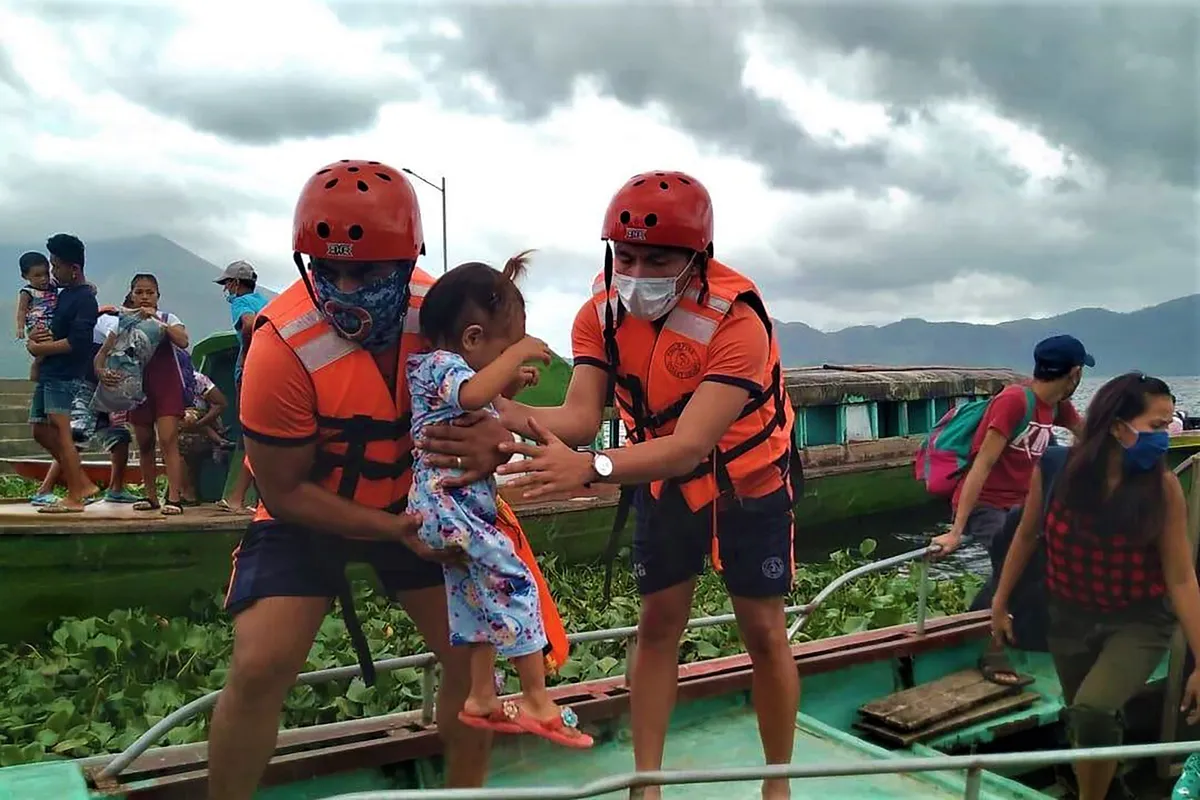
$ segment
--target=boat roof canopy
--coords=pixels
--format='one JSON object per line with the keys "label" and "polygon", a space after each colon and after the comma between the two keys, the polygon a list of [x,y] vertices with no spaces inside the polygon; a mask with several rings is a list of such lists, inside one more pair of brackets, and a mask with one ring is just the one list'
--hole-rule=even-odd
{"label": "boat roof canopy", "polygon": [[790,398],[794,406],[835,405],[852,402],[896,402],[977,395],[989,396],[998,392],[1005,386],[1027,380],[1026,376],[1012,370],[997,368],[972,368],[948,366],[899,366],[826,364],[822,366],[784,369],[785,381]]}

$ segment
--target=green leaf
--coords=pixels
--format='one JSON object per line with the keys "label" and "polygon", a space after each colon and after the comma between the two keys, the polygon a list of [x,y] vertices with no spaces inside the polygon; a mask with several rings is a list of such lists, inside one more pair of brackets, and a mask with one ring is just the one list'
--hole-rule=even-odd
{"label": "green leaf", "polygon": [[373,690],[365,685],[365,682],[359,677],[355,677],[351,681],[345,695],[348,700],[358,703],[365,703],[373,694]]}
{"label": "green leaf", "polygon": [[869,557],[874,553],[877,548],[877,543],[875,539],[871,538],[866,538],[858,546],[859,554],[865,558]]}
{"label": "green leaf", "polygon": [[95,649],[100,649],[107,650],[115,656],[120,648],[120,641],[115,637],[111,635],[102,633],[94,636],[88,641],[88,647]]}

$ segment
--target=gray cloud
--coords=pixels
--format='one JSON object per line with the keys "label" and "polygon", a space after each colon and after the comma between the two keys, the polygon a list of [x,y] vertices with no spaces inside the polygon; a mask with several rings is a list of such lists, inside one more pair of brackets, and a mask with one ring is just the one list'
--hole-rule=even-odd
{"label": "gray cloud", "polygon": [[[647,6],[591,5],[564,7],[463,4],[448,12],[462,36],[442,37],[430,28],[418,29],[395,48],[416,60],[443,99],[478,108],[483,101],[464,87],[464,77],[480,77],[498,93],[500,109],[516,121],[536,121],[569,104],[583,81],[632,108],[664,108],[675,125],[700,140],[764,166],[772,183],[783,188],[823,191],[850,185],[869,193],[879,190],[878,176],[886,158],[881,145],[836,146],[815,140],[791,119],[780,103],[759,97],[742,84],[744,27],[757,16],[751,7],[741,8],[736,17],[726,8],[705,4]],[[347,23],[373,24],[358,3],[340,8]]]}
{"label": "gray cloud", "polygon": [[[416,86],[383,77],[365,81],[337,80],[303,65],[285,64],[272,71],[182,74],[168,63],[165,42],[185,19],[171,7],[96,2],[18,3],[18,7],[73,35],[102,32],[108,47],[90,52],[103,54],[103,58],[87,63],[88,70],[78,77],[94,90],[113,90],[132,101],[166,117],[183,121],[196,130],[250,145],[267,145],[290,139],[317,138],[355,133],[372,128],[384,103],[416,98]],[[0,58],[0,81],[4,78],[3,62]]]}
{"label": "gray cloud", "polygon": [[400,91],[385,92],[380,86],[345,85],[314,76],[290,74],[258,75],[218,78],[200,75],[169,76],[150,71],[121,79],[114,85],[128,98],[163,115],[185,121],[193,128],[229,139],[254,145],[268,145],[287,139],[324,137],[352,133],[370,129],[376,121],[383,97],[390,95],[393,100],[406,99]]}
{"label": "gray cloud", "polygon": [[782,24],[773,29],[797,43],[816,41],[847,54],[865,51],[875,58],[871,96],[908,109],[941,99],[978,98],[993,102],[1000,112],[1039,130],[1048,140],[1066,145],[1114,171],[1140,176],[1151,170],[1173,182],[1195,185],[1200,135],[1200,8],[1186,3],[1109,5],[1079,4],[929,4],[772,4],[770,15]]}

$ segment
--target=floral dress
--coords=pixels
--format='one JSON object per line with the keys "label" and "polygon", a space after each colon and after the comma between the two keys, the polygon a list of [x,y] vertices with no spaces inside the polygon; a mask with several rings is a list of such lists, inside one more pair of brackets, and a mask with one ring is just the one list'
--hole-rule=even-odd
{"label": "floral dress", "polygon": [[30,299],[24,322],[25,332],[27,338],[38,326],[49,328],[51,320],[57,299],[57,290],[52,288],[42,290],[26,285],[21,288],[20,292],[28,295]]}
{"label": "floral dress", "polygon": [[[542,651],[547,642],[541,616],[537,588],[532,575],[516,554],[510,539],[496,527],[495,479],[489,478],[461,488],[442,489],[439,482],[457,471],[431,467],[419,453],[414,463],[408,509],[423,516],[420,538],[431,547],[461,546],[469,556],[466,567],[445,566],[444,570],[452,645],[491,643],[505,657],[511,658]],[[407,379],[412,398],[412,432],[416,438],[425,425],[447,422],[465,413],[458,403],[459,388],[475,373],[460,356],[447,351],[439,350],[407,357]]]}

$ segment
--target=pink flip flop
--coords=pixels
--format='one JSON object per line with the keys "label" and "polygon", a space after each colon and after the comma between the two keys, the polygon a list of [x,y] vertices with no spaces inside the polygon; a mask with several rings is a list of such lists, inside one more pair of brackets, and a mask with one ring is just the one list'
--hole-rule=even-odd
{"label": "pink flip flop", "polygon": [[[534,718],[522,710],[512,701],[506,701],[505,714],[515,720],[516,724],[525,731],[562,746],[570,748],[585,749],[592,747],[594,743],[593,737],[580,731],[578,727],[578,717],[570,707],[562,707],[559,716],[543,721]],[[515,708],[510,711],[507,703],[511,703]]]}
{"label": "pink flip flop", "polygon": [[480,730],[486,730],[503,734],[521,734],[526,732],[521,726],[510,720],[505,708],[503,707],[495,709],[485,716],[460,711],[457,716],[460,722],[469,727]]}

